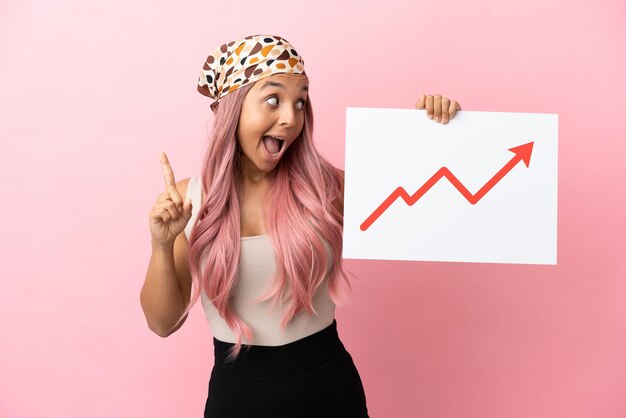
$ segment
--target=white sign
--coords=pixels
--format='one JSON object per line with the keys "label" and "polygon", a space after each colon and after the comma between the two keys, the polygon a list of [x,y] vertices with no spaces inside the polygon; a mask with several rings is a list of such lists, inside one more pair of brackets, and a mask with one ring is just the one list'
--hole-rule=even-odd
{"label": "white sign", "polygon": [[426,110],[397,109],[347,108],[343,257],[349,259],[410,260],[496,263],[556,264],[557,238],[557,158],[558,114],[459,111],[445,126],[426,117]]}

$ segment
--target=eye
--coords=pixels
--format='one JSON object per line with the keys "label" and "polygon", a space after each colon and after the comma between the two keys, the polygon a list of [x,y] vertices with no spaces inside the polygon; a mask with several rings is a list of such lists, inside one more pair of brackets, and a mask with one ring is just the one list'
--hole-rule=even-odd
{"label": "eye", "polygon": [[[278,98],[275,96],[269,96],[265,101],[269,103],[272,106],[277,106],[278,104]],[[299,105],[298,108],[302,110],[305,107],[306,101],[305,99],[299,99],[298,101]],[[272,102],[269,101],[272,100]]]}

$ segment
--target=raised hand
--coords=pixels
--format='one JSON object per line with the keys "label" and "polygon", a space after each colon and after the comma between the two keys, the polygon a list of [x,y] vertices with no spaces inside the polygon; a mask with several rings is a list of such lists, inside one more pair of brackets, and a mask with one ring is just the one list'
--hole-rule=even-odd
{"label": "raised hand", "polygon": [[149,215],[150,227],[153,245],[172,245],[176,237],[183,231],[192,215],[192,208],[191,199],[183,200],[177,189],[173,171],[165,154],[161,152],[160,157],[161,165],[165,181],[165,190],[157,199]]}
{"label": "raised hand", "polygon": [[428,95],[422,94],[415,106],[418,109],[425,109],[427,112],[427,116],[437,122],[445,124],[451,119],[452,119],[457,111],[461,110],[460,104],[456,100],[451,100],[438,94],[434,95]]}

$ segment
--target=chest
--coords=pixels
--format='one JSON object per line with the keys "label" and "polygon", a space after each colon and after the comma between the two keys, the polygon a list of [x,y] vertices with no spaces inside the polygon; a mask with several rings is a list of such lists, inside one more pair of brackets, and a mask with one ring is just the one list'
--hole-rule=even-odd
{"label": "chest", "polygon": [[[244,237],[266,235],[266,232],[263,217],[263,197],[252,194],[248,194],[241,197],[239,202],[240,210],[241,236]],[[204,200],[204,192],[202,196]]]}
{"label": "chest", "polygon": [[265,235],[266,233],[263,214],[264,208],[267,204],[265,201],[265,194],[261,193],[247,192],[249,193],[244,192],[240,198],[239,204],[240,208],[241,236],[244,237]]}
{"label": "chest", "polygon": [[266,233],[263,217],[262,206],[249,203],[251,202],[244,203],[240,202],[241,224],[241,237],[265,235]]}

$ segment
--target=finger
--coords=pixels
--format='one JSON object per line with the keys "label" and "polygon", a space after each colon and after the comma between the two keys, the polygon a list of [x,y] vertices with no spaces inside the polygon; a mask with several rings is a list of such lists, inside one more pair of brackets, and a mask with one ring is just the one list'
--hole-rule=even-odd
{"label": "finger", "polygon": [[168,219],[177,219],[180,217],[180,213],[176,205],[172,201],[168,201],[161,204],[161,208],[160,213],[163,214],[167,214]]}
{"label": "finger", "polygon": [[160,158],[162,169],[164,175],[165,183],[166,188],[168,188],[175,185],[175,180],[173,171],[170,165],[167,157],[165,153],[161,151]]}
{"label": "finger", "polygon": [[433,100],[434,100],[432,95],[427,95],[425,101],[426,99],[426,109],[428,117],[431,119],[433,118]]}
{"label": "finger", "polygon": [[174,173],[164,152],[162,152],[160,156],[166,187],[166,191],[169,192],[169,195],[179,209],[182,210],[183,200],[179,193],[175,183]]}
{"label": "finger", "polygon": [[442,125],[447,123],[449,119],[449,115],[450,101],[447,97],[442,97],[441,104],[442,109],[441,116],[441,121]]}
{"label": "finger", "polygon": [[415,105],[416,109],[424,109],[425,107],[425,94],[422,93],[419,99],[416,103]]}
{"label": "finger", "polygon": [[165,201],[170,200],[170,195],[168,190],[166,190],[158,196],[157,201],[157,202],[161,202]]}
{"label": "finger", "polygon": [[172,216],[166,208],[162,207],[163,208],[158,209],[156,213],[158,217],[159,217],[163,220],[162,221],[166,223],[170,221],[172,217]]}
{"label": "finger", "polygon": [[183,209],[182,213],[185,218],[185,219],[189,220],[191,218],[192,212],[192,200],[188,197],[183,203]]}
{"label": "finger", "polygon": [[434,96],[434,119],[438,122],[442,121],[441,120],[441,102],[442,96],[438,94]]}
{"label": "finger", "polygon": [[171,201],[175,203],[179,211],[181,211],[183,202],[179,192],[176,187],[172,187],[174,188],[169,188],[157,197],[157,202],[164,202]]}
{"label": "finger", "polygon": [[452,119],[458,110],[461,110],[460,106],[455,100],[451,101],[449,114],[450,114],[449,118]]}
{"label": "finger", "polygon": [[175,204],[178,209],[182,211],[183,200],[176,186],[172,186],[168,188],[169,194],[172,200]]}

